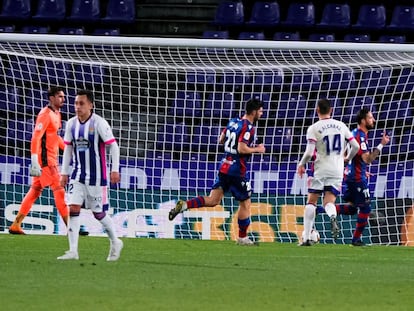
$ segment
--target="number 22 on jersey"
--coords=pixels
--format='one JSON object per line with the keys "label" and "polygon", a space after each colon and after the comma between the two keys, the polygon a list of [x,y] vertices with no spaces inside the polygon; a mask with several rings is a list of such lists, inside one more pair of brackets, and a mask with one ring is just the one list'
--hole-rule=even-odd
{"label": "number 22 on jersey", "polygon": [[236,145],[236,141],[237,137],[236,133],[229,130],[227,130],[226,133],[226,139],[224,145],[224,149],[226,153],[237,154]]}

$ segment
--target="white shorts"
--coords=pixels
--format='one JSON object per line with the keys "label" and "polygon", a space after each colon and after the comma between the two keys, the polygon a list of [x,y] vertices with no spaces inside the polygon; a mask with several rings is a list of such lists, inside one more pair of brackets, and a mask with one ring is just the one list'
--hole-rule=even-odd
{"label": "white shorts", "polygon": [[91,186],[83,184],[77,181],[71,180],[68,188],[67,205],[83,205],[84,208],[92,210],[92,212],[97,213],[105,211],[108,209],[108,199],[107,186]]}
{"label": "white shorts", "polygon": [[320,178],[310,177],[308,180],[308,191],[314,193],[322,193],[325,191],[329,191],[338,196],[341,191],[343,178],[336,178],[330,177]]}

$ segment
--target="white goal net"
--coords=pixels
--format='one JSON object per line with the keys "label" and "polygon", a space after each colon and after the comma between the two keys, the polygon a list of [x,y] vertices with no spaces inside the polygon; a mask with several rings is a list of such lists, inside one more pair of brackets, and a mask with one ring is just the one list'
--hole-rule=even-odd
{"label": "white goal net", "polygon": [[[138,237],[234,240],[237,234],[237,203],[228,194],[219,206],[188,211],[169,223],[167,215],[178,199],[188,199],[198,195],[208,195],[222,155],[222,148],[218,143],[218,135],[229,118],[243,114],[243,103],[253,96],[264,101],[265,115],[257,124],[257,139],[266,145],[266,154],[252,156],[249,172],[253,190],[251,223],[249,234],[257,240],[267,242],[297,242],[303,230],[303,212],[307,191],[306,179],[300,179],[295,173],[297,163],[304,150],[306,128],[316,120],[315,105],[318,98],[329,98],[334,105],[334,117],[343,121],[352,128],[356,128],[355,115],[362,107],[370,108],[378,122],[370,134],[371,146],[377,145],[384,129],[391,135],[391,141],[370,168],[370,184],[373,212],[363,236],[365,243],[407,245],[414,245],[413,199],[414,195],[414,137],[413,130],[414,46],[409,45],[210,40],[37,35],[0,34],[0,103],[2,112],[0,119],[0,233],[7,231],[30,184],[28,172],[31,133],[37,112],[47,103],[46,89],[53,84],[65,87],[66,103],[62,111],[62,119],[66,120],[74,115],[74,97],[77,90],[83,88],[93,89],[95,96],[95,112],[105,117],[112,126],[121,148],[121,183],[110,190],[111,214],[122,237]],[[66,230],[54,207],[53,195],[46,189],[22,224],[26,233],[64,234]],[[350,243],[357,217],[340,216],[341,236],[335,243]],[[322,243],[333,243],[327,216],[322,214],[316,217],[316,228],[320,234]],[[86,211],[81,220],[92,234],[102,234],[100,225]]]}

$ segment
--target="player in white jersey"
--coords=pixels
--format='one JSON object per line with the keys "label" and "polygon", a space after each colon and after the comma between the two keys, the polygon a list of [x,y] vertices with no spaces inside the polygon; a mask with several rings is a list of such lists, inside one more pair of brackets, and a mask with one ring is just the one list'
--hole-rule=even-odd
{"label": "player in white jersey", "polygon": [[68,230],[69,250],[57,259],[64,260],[78,260],[78,244],[80,223],[79,214],[82,206],[92,210],[94,216],[104,227],[110,240],[110,250],[107,261],[118,261],[124,243],[116,235],[111,217],[106,212],[109,207],[107,188],[107,167],[105,146],[109,146],[112,160],[112,166],[110,177],[110,183],[118,183],[120,179],[119,172],[119,160],[120,156],[119,147],[114,137],[110,126],[107,121],[93,112],[93,104],[94,100],[92,92],[88,90],[79,90],[75,99],[75,109],[76,115],[67,122],[65,131],[64,140],[65,145],[61,173],[61,186],[67,186],[71,169],[70,164],[72,159],[73,168],[68,189],[68,204],[70,208],[70,213]]}
{"label": "player in white jersey", "polygon": [[[339,233],[339,229],[336,218],[337,214],[335,204],[336,198],[340,191],[342,183],[344,170],[344,164],[350,161],[359,150],[359,146],[348,127],[342,122],[331,118],[332,109],[329,100],[325,99],[319,99],[317,105],[317,112],[319,120],[308,128],[307,133],[307,144],[305,152],[297,168],[298,175],[302,178],[306,171],[305,166],[314,156],[313,177],[309,177],[308,188],[308,195],[307,202],[304,213],[304,237],[301,246],[311,246],[313,243],[310,238],[311,231],[313,228],[316,208],[319,197],[323,192],[323,205],[330,219],[332,236],[336,239]],[[352,146],[345,159],[345,152],[347,149],[347,142]]]}

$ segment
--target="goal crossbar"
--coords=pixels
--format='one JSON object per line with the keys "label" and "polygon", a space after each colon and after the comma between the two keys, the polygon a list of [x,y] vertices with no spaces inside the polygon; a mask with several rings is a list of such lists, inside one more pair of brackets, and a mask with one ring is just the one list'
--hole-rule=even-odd
{"label": "goal crossbar", "polygon": [[[217,138],[228,119],[243,114],[243,102],[254,96],[264,101],[264,116],[257,124],[257,139],[266,145],[266,154],[253,156],[250,165],[253,194],[251,237],[262,241],[295,242],[301,237],[303,211],[307,190],[306,180],[296,176],[296,164],[306,145],[306,128],[316,120],[315,105],[318,98],[330,98],[334,109],[333,115],[354,129],[356,112],[362,107],[369,107],[378,121],[370,134],[370,147],[378,145],[384,128],[391,136],[391,143],[384,148],[380,157],[370,167],[370,185],[373,213],[363,238],[367,243],[414,245],[413,199],[414,195],[413,149],[414,44],[266,41],[52,35],[4,34],[0,36],[0,62],[1,66],[0,103],[3,113],[0,119],[1,156],[0,207],[6,211],[0,218],[0,232],[6,232],[30,183],[28,172],[31,133],[37,112],[47,103],[46,89],[53,84],[64,86],[67,97],[62,111],[63,121],[74,115],[73,103],[77,89],[90,87],[95,93],[95,111],[106,118],[112,127],[121,147],[121,182],[118,189],[111,189],[111,214],[122,236],[212,239],[234,239],[237,234],[237,202],[228,194],[219,206],[188,212],[170,223],[165,216],[178,199],[186,199],[196,195],[208,195],[222,154]],[[51,193],[46,191],[33,208],[23,228],[28,232],[65,234],[65,227],[57,215]],[[350,243],[356,217],[340,217],[341,236],[337,243]],[[316,224],[322,243],[333,243],[325,215],[317,215]],[[92,234],[103,234],[87,212],[82,219]]]}

